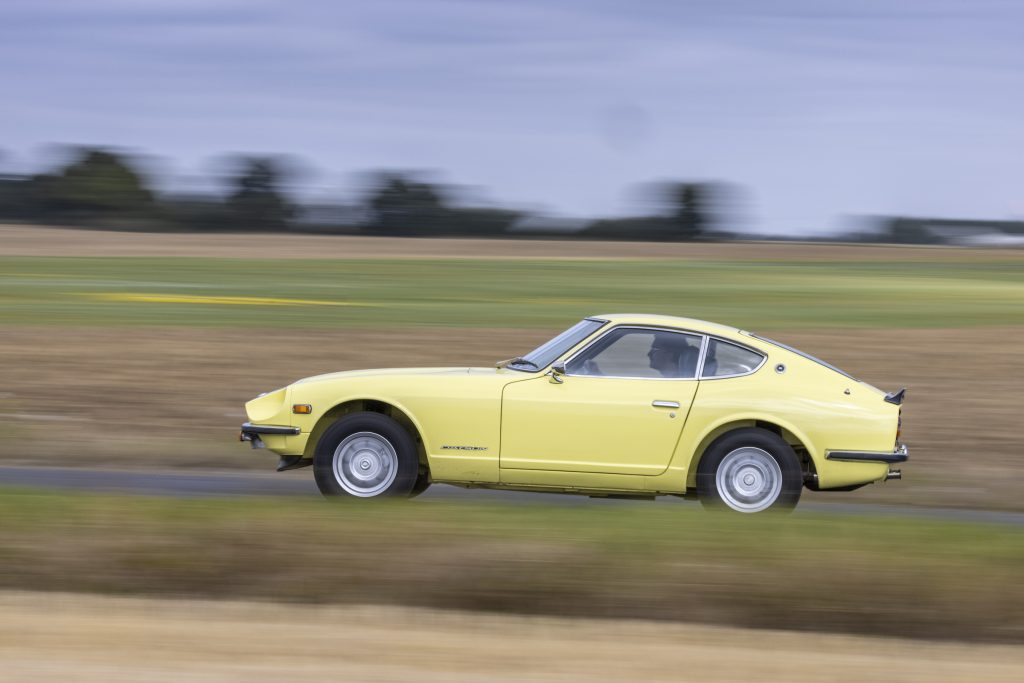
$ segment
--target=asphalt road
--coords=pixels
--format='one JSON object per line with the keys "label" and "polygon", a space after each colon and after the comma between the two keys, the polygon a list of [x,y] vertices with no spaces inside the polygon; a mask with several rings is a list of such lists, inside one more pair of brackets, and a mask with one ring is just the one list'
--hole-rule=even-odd
{"label": "asphalt road", "polygon": [[[119,493],[187,498],[200,497],[319,495],[309,469],[280,473],[165,471],[30,467],[9,467],[0,467],[0,486]],[[474,489],[435,485],[419,497],[416,501],[471,501],[477,503],[587,505],[697,505],[675,497],[660,497],[656,502],[614,499],[593,499],[582,496]],[[906,517],[1024,525],[1024,513],[982,510],[973,510],[812,501],[804,500],[796,512],[831,512],[845,514]]]}

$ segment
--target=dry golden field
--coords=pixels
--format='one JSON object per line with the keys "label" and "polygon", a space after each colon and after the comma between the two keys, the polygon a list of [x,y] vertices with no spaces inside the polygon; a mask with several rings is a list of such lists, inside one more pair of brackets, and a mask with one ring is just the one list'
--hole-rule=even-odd
{"label": "dry golden field", "polygon": [[939,247],[895,247],[883,245],[842,245],[770,242],[684,243],[529,239],[405,238],[297,234],[191,233],[141,233],[10,225],[0,225],[0,256],[24,256],[127,257],[131,256],[251,258],[264,254],[283,259],[476,258],[627,259],[770,260],[779,258],[829,261],[898,259],[904,261],[990,262],[1007,258],[1006,252],[996,249],[970,249]]}
{"label": "dry golden field", "polygon": [[[557,270],[549,278],[594,277],[594,288],[577,290],[575,302],[562,305],[566,316],[610,307],[598,303],[640,286],[644,258],[743,266],[734,274],[716,264],[698,277],[716,277],[721,310],[762,322],[757,329],[845,368],[850,374],[888,390],[908,386],[904,436],[913,453],[902,480],[848,494],[820,494],[827,499],[1022,509],[1019,407],[1024,398],[1024,312],[1019,273],[1024,272],[1024,251],[803,244],[651,244],[652,243],[445,240],[304,235],[141,234],[0,225],[0,277],[5,267],[20,290],[11,290],[10,322],[0,325],[0,423],[8,437],[0,441],[0,459],[7,464],[272,469],[274,459],[235,442],[243,402],[306,375],[366,367],[487,364],[526,351],[569,323],[561,308],[553,308],[542,321],[559,321],[525,327],[495,326],[502,288],[532,275],[534,266],[517,266],[480,299],[463,296],[462,274],[439,290],[439,304],[424,290],[454,269],[438,259],[630,258],[622,286],[601,280],[602,271]],[[196,306],[161,325],[160,304],[96,304],[60,284],[123,287],[144,278],[148,261],[135,258],[158,255],[186,293],[207,291],[187,283],[201,264],[235,262],[193,257],[343,258],[370,265],[359,271],[368,297],[410,271],[392,264],[376,278],[374,257],[433,264],[393,295],[424,297],[410,308],[344,309],[356,317],[339,327],[326,312],[298,324],[265,326],[244,317],[254,306]],[[844,300],[841,286],[813,317],[798,312],[815,303],[815,292],[803,291],[829,273],[853,263],[868,269],[844,282],[863,289]],[[874,273],[917,262],[920,280],[889,280],[878,297],[879,307],[916,297],[903,311],[929,313],[914,323],[900,326],[902,312],[873,308]],[[401,312],[448,305],[455,324],[402,326]],[[762,294],[757,307],[728,308],[760,284],[778,289]],[[516,311],[547,310],[530,302],[549,282],[542,279],[525,295]],[[747,265],[766,262],[753,284],[732,285]],[[260,276],[240,270],[223,291],[239,291]],[[788,280],[793,264],[811,263],[817,269]],[[332,270],[321,277],[328,294],[339,285]],[[107,316],[93,324],[76,310],[96,310]],[[56,319],[34,313],[36,306],[53,305]],[[126,275],[116,270],[124,261],[143,263]],[[776,313],[800,324],[771,326]],[[49,287],[46,297],[33,299],[35,283]],[[216,265],[193,275],[211,281]],[[40,262],[37,257],[80,256]]]}
{"label": "dry golden field", "polygon": [[[65,328],[13,327],[0,336],[0,362],[5,376],[0,408],[7,430],[18,438],[0,441],[0,457],[8,464],[139,467],[249,468],[271,470],[276,461],[264,451],[254,452],[236,441],[244,400],[302,377],[329,371],[370,367],[450,365],[486,365],[543,341],[552,331],[503,329],[416,329],[413,335],[396,334],[394,330],[215,330],[196,328]],[[823,355],[866,381],[888,387],[911,386],[904,409],[904,435],[913,457],[903,468],[905,480],[870,487],[851,494],[817,494],[817,498],[1021,509],[1019,478],[1024,468],[1020,458],[1019,405],[1024,367],[1024,345],[995,346],[987,343],[994,337],[1017,338],[1024,332],[1021,328],[946,329],[788,333],[785,338],[799,348]],[[302,348],[299,358],[289,351]]]}

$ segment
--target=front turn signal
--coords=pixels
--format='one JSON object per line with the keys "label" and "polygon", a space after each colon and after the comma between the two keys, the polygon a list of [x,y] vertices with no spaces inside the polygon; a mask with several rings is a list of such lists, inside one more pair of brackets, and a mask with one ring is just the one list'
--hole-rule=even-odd
{"label": "front turn signal", "polygon": [[309,404],[293,404],[293,413],[298,414],[312,414],[312,406]]}

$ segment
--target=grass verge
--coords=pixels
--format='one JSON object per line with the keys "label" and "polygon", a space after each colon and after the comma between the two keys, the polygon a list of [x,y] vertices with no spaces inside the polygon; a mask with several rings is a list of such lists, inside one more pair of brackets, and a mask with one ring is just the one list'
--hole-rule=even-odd
{"label": "grass verge", "polygon": [[648,618],[746,627],[1024,643],[1024,594],[1017,583],[1024,565],[1024,531],[1016,527],[911,519],[822,515],[758,518],[717,516],[694,509],[650,505],[594,507],[514,506],[406,502],[365,505],[297,499],[177,500],[86,494],[55,494],[9,489],[0,494],[0,588],[350,604],[383,604],[568,616]]}

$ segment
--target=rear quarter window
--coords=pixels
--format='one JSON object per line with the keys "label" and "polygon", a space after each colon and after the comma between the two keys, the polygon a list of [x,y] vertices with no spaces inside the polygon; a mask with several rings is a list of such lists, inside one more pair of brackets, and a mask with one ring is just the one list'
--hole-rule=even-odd
{"label": "rear quarter window", "polygon": [[711,338],[709,345],[702,372],[702,377],[720,377],[740,375],[752,373],[763,363],[765,356],[749,349],[727,342]]}

